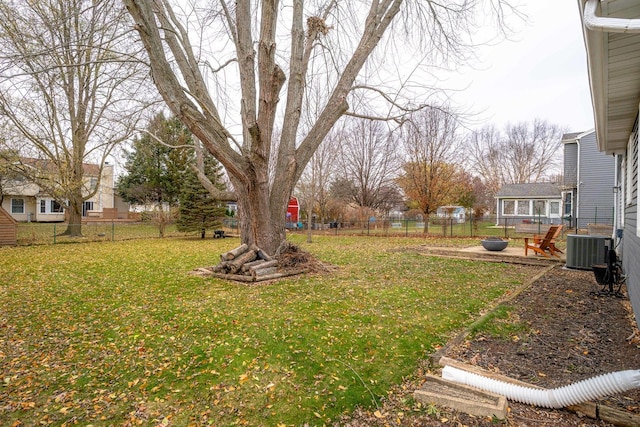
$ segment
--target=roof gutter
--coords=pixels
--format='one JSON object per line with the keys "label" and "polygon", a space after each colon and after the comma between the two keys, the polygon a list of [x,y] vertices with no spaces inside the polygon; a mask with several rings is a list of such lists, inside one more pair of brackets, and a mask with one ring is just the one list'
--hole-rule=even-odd
{"label": "roof gutter", "polygon": [[597,11],[600,0],[586,0],[584,7],[583,23],[586,28],[592,31],[596,31],[620,33],[640,33],[640,19],[634,19],[612,18],[598,16]]}
{"label": "roof gutter", "polygon": [[587,58],[592,101],[594,113],[596,137],[598,150],[612,155],[612,150],[607,150],[607,143],[608,125],[607,121],[608,95],[608,88],[607,84],[608,72],[606,54],[606,47],[607,33],[640,33],[640,19],[609,18],[598,15],[599,9],[602,3],[606,4],[606,1],[596,0],[577,0],[581,13]]}

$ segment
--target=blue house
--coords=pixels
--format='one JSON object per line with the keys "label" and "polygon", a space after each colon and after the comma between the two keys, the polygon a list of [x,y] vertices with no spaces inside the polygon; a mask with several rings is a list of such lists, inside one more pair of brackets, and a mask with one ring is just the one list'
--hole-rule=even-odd
{"label": "blue house", "polygon": [[562,221],[562,193],[560,184],[550,183],[523,183],[519,184],[507,184],[503,185],[496,195],[496,206],[497,220],[496,225],[506,225],[510,226],[520,223],[524,223],[539,222],[545,224],[560,224]]}
{"label": "blue house", "polygon": [[615,184],[615,158],[598,150],[595,131],[591,130],[586,132],[570,133],[563,135],[564,159],[564,178],[562,191],[564,208],[563,213],[567,226],[571,228],[587,229],[594,224],[603,225],[612,225],[614,220],[614,197],[613,188]]}

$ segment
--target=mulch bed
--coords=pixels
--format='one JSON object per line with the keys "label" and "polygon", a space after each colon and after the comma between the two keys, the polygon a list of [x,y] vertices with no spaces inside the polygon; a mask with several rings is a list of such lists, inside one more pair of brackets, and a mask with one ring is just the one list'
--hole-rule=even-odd
{"label": "mulch bed", "polygon": [[[596,295],[600,288],[591,271],[569,270],[556,266],[506,303],[516,308],[511,313],[511,320],[527,324],[527,331],[502,339],[485,336],[463,339],[459,344],[447,348],[443,355],[467,363],[543,388],[555,388],[611,372],[640,368],[640,338],[628,299]],[[515,426],[609,426],[613,424],[564,409],[547,409],[509,401],[510,410],[506,420],[499,421],[473,416],[443,408],[421,408],[408,404],[412,393],[422,383],[419,378],[410,380],[390,392],[382,407],[375,411],[357,410],[341,419],[336,425],[345,426]],[[604,398],[596,403],[640,415],[640,390],[636,389],[619,395]],[[532,269],[532,278],[545,267],[526,266],[514,264],[514,268]],[[439,374],[425,360],[421,369],[425,372]]]}

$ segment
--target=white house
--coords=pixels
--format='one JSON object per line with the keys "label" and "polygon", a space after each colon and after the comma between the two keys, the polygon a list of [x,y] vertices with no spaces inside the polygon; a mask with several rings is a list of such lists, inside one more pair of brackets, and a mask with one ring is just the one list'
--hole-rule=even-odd
{"label": "white house", "polygon": [[[3,201],[1,206],[18,222],[61,222],[66,220],[64,207],[50,195],[36,184],[22,177],[13,177],[2,182]],[[99,216],[106,209],[112,209],[116,207],[117,199],[114,188],[114,170],[113,165],[105,165],[102,171],[102,178],[98,181],[100,169],[96,164],[83,164],[85,179],[85,185],[88,191],[94,188],[99,183],[99,187],[95,195],[84,202],[82,217]]]}
{"label": "white house", "polygon": [[451,219],[458,223],[464,223],[466,220],[466,211],[465,207],[461,206],[441,206],[437,208],[436,215],[437,213],[438,218],[442,218]]}

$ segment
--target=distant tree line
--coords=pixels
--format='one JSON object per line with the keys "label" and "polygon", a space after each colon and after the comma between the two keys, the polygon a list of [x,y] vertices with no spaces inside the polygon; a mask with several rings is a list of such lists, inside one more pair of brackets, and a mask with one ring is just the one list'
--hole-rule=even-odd
{"label": "distant tree line", "polygon": [[[536,182],[561,179],[557,172],[559,166],[563,131],[560,127],[537,119],[530,123],[508,124],[502,132],[492,125],[470,132],[464,130],[464,119],[446,106],[424,108],[412,114],[401,124],[354,118],[345,119],[326,139],[312,158],[296,188],[307,217],[315,216],[319,222],[344,219],[348,216],[361,221],[373,215],[386,216],[393,209],[405,210],[408,214],[428,217],[443,205],[459,205],[472,210],[478,216],[493,210],[495,194],[503,184]],[[425,220],[425,233],[429,224]]]}

